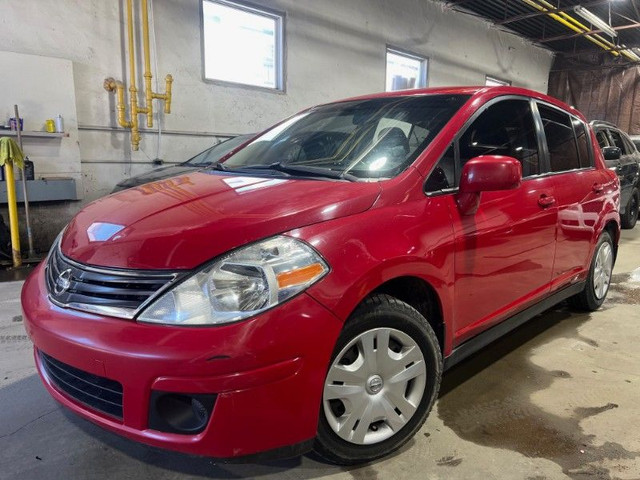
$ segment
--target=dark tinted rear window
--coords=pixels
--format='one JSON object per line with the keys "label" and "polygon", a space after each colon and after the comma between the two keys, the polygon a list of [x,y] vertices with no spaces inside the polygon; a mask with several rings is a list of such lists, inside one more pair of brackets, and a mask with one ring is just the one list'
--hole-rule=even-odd
{"label": "dark tinted rear window", "polygon": [[550,157],[551,172],[560,172],[580,168],[580,162],[570,115],[553,108],[543,105],[539,105],[540,114],[542,119]]}

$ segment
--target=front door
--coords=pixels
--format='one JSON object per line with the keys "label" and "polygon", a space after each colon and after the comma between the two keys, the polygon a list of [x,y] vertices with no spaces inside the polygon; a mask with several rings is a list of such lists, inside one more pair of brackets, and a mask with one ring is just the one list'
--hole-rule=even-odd
{"label": "front door", "polygon": [[[554,201],[553,179],[548,176],[541,176],[540,149],[530,102],[526,99],[508,98],[490,104],[466,129],[453,146],[457,154],[456,170],[458,177],[462,167],[471,158],[482,155],[504,155],[514,157],[522,163],[523,181],[520,187],[513,190],[482,193],[478,211],[472,215],[463,215],[457,207],[455,194],[449,195],[449,206],[455,234],[454,344],[458,344],[531,304],[549,291],[555,248],[555,237],[557,218],[557,206]],[[439,165],[431,175],[441,174],[448,169]]]}

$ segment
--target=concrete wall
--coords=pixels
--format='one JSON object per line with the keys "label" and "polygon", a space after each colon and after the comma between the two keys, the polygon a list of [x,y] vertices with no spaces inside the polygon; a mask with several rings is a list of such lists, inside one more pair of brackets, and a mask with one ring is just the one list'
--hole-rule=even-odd
{"label": "concrete wall", "polygon": [[[387,44],[429,57],[429,86],[484,84],[485,74],[510,80],[513,84],[545,92],[552,56],[548,51],[532,46],[516,36],[496,30],[477,18],[452,12],[439,3],[426,0],[259,0],[254,3],[286,12],[285,34],[286,48],[286,93],[274,93],[239,87],[223,86],[202,82],[199,0],[153,0],[157,49],[158,77],[170,73],[174,76],[172,113],[160,119],[165,129],[193,132],[242,133],[257,131],[286,116],[316,103],[383,90],[385,85],[385,48]],[[124,0],[22,0],[18,2],[3,2],[0,50],[68,59],[72,61],[77,105],[78,132],[85,199],[75,204],[38,209],[42,211],[60,211],[50,229],[41,221],[41,227],[50,230],[42,235],[42,245],[80,204],[106,194],[121,179],[153,168],[150,161],[158,156],[167,161],[182,161],[216,141],[212,136],[163,135],[159,154],[156,135],[144,134],[139,152],[130,151],[128,133],[97,130],[91,128],[116,126],[114,97],[102,88],[106,76],[125,80]]]}

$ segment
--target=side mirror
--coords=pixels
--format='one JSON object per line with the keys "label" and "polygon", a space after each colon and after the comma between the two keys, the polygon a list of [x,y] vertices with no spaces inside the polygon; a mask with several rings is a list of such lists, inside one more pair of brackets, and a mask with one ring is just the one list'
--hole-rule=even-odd
{"label": "side mirror", "polygon": [[619,160],[621,157],[622,153],[620,148],[615,146],[607,146],[602,148],[602,152],[605,160],[612,161]]}
{"label": "side mirror", "polygon": [[522,179],[522,167],[520,162],[513,157],[487,155],[473,158],[463,166],[459,187],[459,192],[456,199],[459,208],[464,215],[471,215],[477,211],[480,201],[480,194],[484,191],[494,191],[515,189],[519,187]]}

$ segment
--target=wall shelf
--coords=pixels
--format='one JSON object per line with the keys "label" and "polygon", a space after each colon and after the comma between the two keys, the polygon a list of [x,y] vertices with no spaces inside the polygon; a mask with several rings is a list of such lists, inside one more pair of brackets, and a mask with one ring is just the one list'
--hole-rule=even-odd
{"label": "wall shelf", "polygon": [[[30,203],[34,202],[72,200],[77,200],[76,187],[75,180],[71,178],[46,178],[48,179],[28,180],[26,181],[29,200]],[[0,181],[0,204],[6,204],[7,200],[6,181]],[[22,181],[16,181],[16,194],[18,202],[23,202],[24,198],[22,192]]]}
{"label": "wall shelf", "polygon": [[[23,138],[58,138],[69,137],[69,133],[65,132],[59,133],[53,133],[38,131],[22,131],[21,133]],[[17,131],[13,130],[6,130],[0,129],[0,137],[6,136],[11,137],[17,137]]]}

